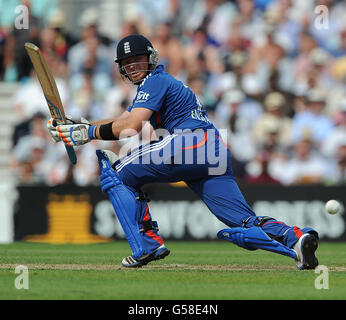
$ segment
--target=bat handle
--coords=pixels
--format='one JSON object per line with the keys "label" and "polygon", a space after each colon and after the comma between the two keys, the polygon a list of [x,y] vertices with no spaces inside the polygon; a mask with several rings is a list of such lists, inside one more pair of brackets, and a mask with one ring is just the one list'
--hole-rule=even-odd
{"label": "bat handle", "polygon": [[65,144],[65,147],[68,154],[70,160],[73,165],[76,164],[77,160],[77,158],[74,150],[73,147],[69,146]]}

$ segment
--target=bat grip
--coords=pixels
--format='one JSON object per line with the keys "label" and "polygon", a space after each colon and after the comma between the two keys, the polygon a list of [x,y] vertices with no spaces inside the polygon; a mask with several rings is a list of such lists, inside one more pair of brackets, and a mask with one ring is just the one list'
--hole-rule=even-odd
{"label": "bat grip", "polygon": [[73,147],[69,146],[65,144],[65,147],[68,154],[70,160],[73,165],[76,164],[77,160],[77,158],[74,150]]}

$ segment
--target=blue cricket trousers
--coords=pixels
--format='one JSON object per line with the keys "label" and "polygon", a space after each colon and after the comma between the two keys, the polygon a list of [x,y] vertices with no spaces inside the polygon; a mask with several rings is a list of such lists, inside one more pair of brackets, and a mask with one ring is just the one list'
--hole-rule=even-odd
{"label": "blue cricket trousers", "polygon": [[[139,147],[113,164],[113,167],[117,172],[126,187],[138,196],[143,185],[153,183],[163,183],[183,181],[192,189],[207,206],[212,213],[221,221],[230,227],[248,227],[259,225],[270,236],[291,248],[304,232],[296,226],[291,227],[272,218],[263,219],[264,223],[260,224],[261,220],[246,202],[235,180],[231,165],[231,156],[227,147],[221,139],[218,131],[213,130],[197,131],[169,135],[147,145]],[[155,229],[142,233],[146,252],[149,253],[163,243],[163,239]],[[144,222],[151,221],[151,217],[146,199],[139,199],[136,219],[140,227]]]}

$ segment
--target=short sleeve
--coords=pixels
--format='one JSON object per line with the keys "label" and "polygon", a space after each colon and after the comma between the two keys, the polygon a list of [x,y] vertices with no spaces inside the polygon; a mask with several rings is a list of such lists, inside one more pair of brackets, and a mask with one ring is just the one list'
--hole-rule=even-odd
{"label": "short sleeve", "polygon": [[145,80],[143,85],[138,88],[137,94],[133,102],[133,105],[131,109],[138,107],[147,108],[154,111],[159,111],[163,104],[165,99],[166,93],[168,89],[169,84],[167,80],[163,77],[157,76],[153,76],[155,77],[150,77]]}

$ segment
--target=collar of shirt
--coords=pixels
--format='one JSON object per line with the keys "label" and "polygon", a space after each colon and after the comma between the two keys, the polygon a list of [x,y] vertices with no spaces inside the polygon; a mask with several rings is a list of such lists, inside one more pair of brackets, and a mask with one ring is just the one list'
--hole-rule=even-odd
{"label": "collar of shirt", "polygon": [[164,66],[161,64],[159,65],[152,71],[150,75],[156,74],[162,72],[164,70]]}
{"label": "collar of shirt", "polygon": [[149,78],[151,76],[161,72],[164,70],[164,66],[161,64],[159,65],[140,82],[138,83],[138,87],[142,86],[144,84],[145,80]]}

